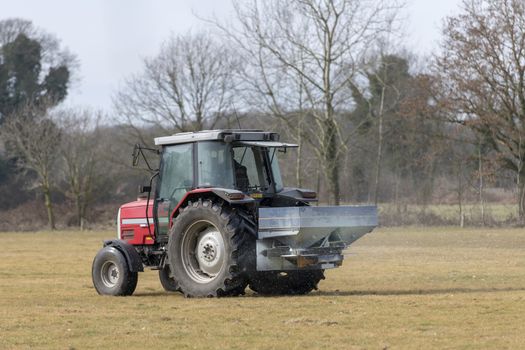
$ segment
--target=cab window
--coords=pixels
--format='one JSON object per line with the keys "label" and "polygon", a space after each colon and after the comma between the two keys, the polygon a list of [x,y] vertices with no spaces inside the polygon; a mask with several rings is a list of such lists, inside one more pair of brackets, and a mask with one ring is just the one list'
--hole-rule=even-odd
{"label": "cab window", "polygon": [[234,188],[233,169],[231,153],[229,145],[222,142],[213,141],[209,142],[199,142],[197,154],[198,154],[198,187],[211,187]]}

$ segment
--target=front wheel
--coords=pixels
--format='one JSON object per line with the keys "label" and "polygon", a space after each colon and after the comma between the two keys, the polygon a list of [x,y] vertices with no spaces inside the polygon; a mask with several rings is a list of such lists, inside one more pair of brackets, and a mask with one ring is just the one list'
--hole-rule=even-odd
{"label": "front wheel", "polygon": [[95,257],[92,266],[92,278],[94,286],[98,293],[102,295],[123,296],[131,295],[135,290],[138,279],[138,272],[134,272],[130,271],[128,264],[124,256],[117,248],[107,246],[100,250]]}

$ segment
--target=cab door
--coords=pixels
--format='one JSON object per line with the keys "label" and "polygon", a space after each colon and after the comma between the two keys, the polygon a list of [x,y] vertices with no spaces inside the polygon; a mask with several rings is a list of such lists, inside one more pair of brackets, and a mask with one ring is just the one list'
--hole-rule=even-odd
{"label": "cab door", "polygon": [[194,169],[193,156],[193,143],[182,144],[166,146],[163,149],[156,202],[155,204],[158,232],[159,236],[167,235],[170,227],[170,217],[179,202],[189,190],[193,188]]}

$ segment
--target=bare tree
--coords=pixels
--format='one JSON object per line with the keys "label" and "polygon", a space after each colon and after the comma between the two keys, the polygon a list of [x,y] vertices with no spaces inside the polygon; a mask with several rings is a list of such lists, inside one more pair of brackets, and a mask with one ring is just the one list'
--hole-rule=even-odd
{"label": "bare tree", "polygon": [[143,72],[127,80],[114,99],[117,112],[135,135],[140,137],[142,128],[152,128],[165,134],[177,131],[191,131],[215,127],[230,106],[236,90],[235,82],[233,78],[234,72],[240,64],[235,54],[224,45],[215,41],[209,33],[189,34],[173,37],[163,44],[157,57],[145,59]]}
{"label": "bare tree", "polygon": [[[341,112],[352,108],[352,99],[350,86],[358,81],[360,67],[378,34],[390,27],[396,19],[400,5],[398,1],[338,0],[316,1],[312,0],[272,1],[254,1],[247,2],[234,2],[238,26],[218,25],[236,43],[251,69],[245,74],[251,78],[251,90],[261,96],[275,115],[285,117],[298,110],[300,101],[303,110],[308,110],[312,121],[304,125],[308,131],[307,139],[312,145],[325,173],[332,202],[338,204],[340,200],[340,163],[350,136],[342,128],[344,116]],[[294,103],[289,104],[290,98],[296,99]]]}
{"label": "bare tree", "polygon": [[28,105],[18,110],[15,114],[10,116],[4,123],[1,130],[2,137],[8,146],[8,152],[10,152],[16,157],[18,165],[25,170],[32,171],[37,175],[37,184],[40,188],[43,195],[48,218],[48,225],[51,230],[55,230],[55,221],[51,196],[51,192],[55,176],[54,167],[57,161],[58,155],[58,150],[62,134],[61,130],[57,126],[47,113],[48,107],[39,102],[38,106]]}
{"label": "bare tree", "polygon": [[436,58],[438,71],[441,76],[441,83],[436,89],[441,95],[442,107],[448,110],[450,118],[459,123],[464,124],[483,136],[502,161],[503,166],[513,171],[516,175],[516,180],[519,214],[521,219],[525,219],[525,169],[523,162],[525,155],[524,139],[525,135],[525,3],[520,0],[469,0],[463,2],[463,13],[457,16],[448,18],[443,31],[444,36],[441,54]]}
{"label": "bare tree", "polygon": [[58,110],[54,114],[54,118],[63,130],[63,134],[60,145],[60,156],[62,163],[61,170],[61,174],[67,185],[67,189],[64,193],[75,203],[76,211],[76,223],[81,230],[85,228],[86,214],[95,192],[105,177],[105,172],[102,167],[102,158],[105,151],[101,142],[100,137],[99,123],[102,115],[87,109],[70,108]]}

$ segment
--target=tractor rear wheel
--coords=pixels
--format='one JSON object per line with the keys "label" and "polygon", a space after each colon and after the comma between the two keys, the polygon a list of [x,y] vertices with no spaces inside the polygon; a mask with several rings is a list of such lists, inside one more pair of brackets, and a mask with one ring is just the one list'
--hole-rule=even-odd
{"label": "tractor rear wheel", "polygon": [[138,272],[131,272],[125,257],[117,248],[108,246],[100,250],[95,257],[92,266],[92,277],[94,286],[98,293],[102,295],[125,296],[133,294],[137,285],[138,277]]}
{"label": "tractor rear wheel", "polygon": [[170,292],[175,292],[179,291],[178,284],[174,278],[170,276],[170,269],[168,265],[166,265],[161,269],[159,271],[159,279],[164,290]]}
{"label": "tractor rear wheel", "polygon": [[247,283],[246,273],[255,258],[255,236],[249,231],[253,231],[250,222],[243,217],[238,211],[225,204],[221,204],[208,200],[199,200],[188,204],[174,221],[169,237],[168,248],[168,258],[172,274],[178,285],[179,290],[187,297],[201,297],[234,296],[244,293]]}
{"label": "tractor rear wheel", "polygon": [[297,271],[279,272],[275,271],[261,272],[257,272],[251,276],[249,286],[255,292],[262,295],[300,295],[307,294],[317,288],[318,283],[324,278],[324,270],[310,270],[306,271]]}

